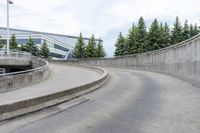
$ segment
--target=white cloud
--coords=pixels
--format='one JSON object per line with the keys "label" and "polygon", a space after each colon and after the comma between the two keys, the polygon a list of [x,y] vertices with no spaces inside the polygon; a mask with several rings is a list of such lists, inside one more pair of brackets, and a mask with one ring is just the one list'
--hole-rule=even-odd
{"label": "white cloud", "polygon": [[[159,20],[164,22],[168,21],[171,25],[174,20],[175,16],[179,16],[183,22],[187,18],[190,23],[199,23],[199,16],[200,12],[199,8],[200,2],[199,0],[157,0],[94,0],[76,0],[78,1],[70,0],[13,0],[15,4],[10,7],[11,19],[10,25],[14,28],[20,28],[34,30],[51,32],[74,35],[78,35],[81,31],[87,37],[92,36],[90,35],[95,33],[96,37],[100,37],[104,40],[104,44],[109,57],[113,54],[115,41],[118,34],[121,30],[125,35],[132,22],[136,22],[140,16],[143,16],[149,25],[156,16]],[[6,0],[0,0],[0,26],[6,26]]]}

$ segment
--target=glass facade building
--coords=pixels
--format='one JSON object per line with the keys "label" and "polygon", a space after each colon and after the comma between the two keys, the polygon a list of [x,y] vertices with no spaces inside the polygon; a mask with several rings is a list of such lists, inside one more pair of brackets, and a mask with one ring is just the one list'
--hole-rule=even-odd
{"label": "glass facade building", "polygon": [[[13,29],[11,27],[10,31],[10,35],[13,34],[15,34],[17,43],[20,45],[25,45],[30,37],[32,38],[35,44],[39,47],[43,44],[44,40],[46,40],[48,47],[50,51],[50,55],[52,58],[53,59],[58,59],[65,60],[69,58],[72,58],[72,52],[75,45],[78,37],[77,36],[73,36],[58,34],[48,33],[44,32],[32,31],[27,30]],[[6,28],[2,27],[0,27],[0,31],[1,41],[2,44],[6,44]],[[90,38],[84,38],[84,41],[87,43],[89,39]],[[95,41],[103,41],[98,39]]]}

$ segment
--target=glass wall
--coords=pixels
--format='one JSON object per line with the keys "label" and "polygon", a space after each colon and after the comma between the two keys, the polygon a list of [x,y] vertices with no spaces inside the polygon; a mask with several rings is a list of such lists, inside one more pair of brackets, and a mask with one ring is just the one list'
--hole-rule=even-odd
{"label": "glass wall", "polygon": [[[22,44],[23,45],[27,43],[28,41],[28,39],[16,39],[16,41],[18,44]],[[39,39],[33,39],[34,43],[37,44],[41,44],[41,39],[37,38]],[[2,44],[7,44],[7,40],[6,39],[2,39],[0,42]]]}
{"label": "glass wall", "polygon": [[0,44],[7,44],[7,40],[5,39],[1,39],[0,42]]}
{"label": "glass wall", "polygon": [[62,59],[64,56],[59,54],[50,52],[50,56],[53,57]]}
{"label": "glass wall", "polygon": [[54,44],[54,48],[60,50],[67,52],[70,51],[70,50],[66,48],[56,44]]}
{"label": "glass wall", "polygon": [[[26,44],[28,41],[28,39],[18,39],[16,40],[18,44]],[[36,38],[32,39],[35,44],[41,44],[41,39],[39,38]]]}

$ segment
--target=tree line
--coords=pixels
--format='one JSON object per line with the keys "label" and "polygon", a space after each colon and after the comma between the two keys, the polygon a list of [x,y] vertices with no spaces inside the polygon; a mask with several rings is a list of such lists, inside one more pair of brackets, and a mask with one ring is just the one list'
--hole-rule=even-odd
{"label": "tree line", "polygon": [[166,23],[159,23],[157,19],[154,19],[149,29],[147,29],[146,24],[143,18],[144,17],[140,17],[138,22],[137,25],[133,24],[128,33],[126,37],[123,36],[121,32],[120,32],[116,42],[115,47],[116,47],[114,55],[117,56],[127,55],[141,53],[160,49],[169,46],[173,44],[176,44],[180,42],[190,38],[200,33],[199,27],[198,27],[196,23],[195,25],[191,24],[189,25],[187,20],[185,20],[183,27],[178,17],[177,16],[173,25],[173,28],[170,29],[169,25]]}
{"label": "tree line", "polygon": [[[44,40],[43,45],[42,43],[41,47],[36,46],[32,38],[30,36],[26,44],[24,45],[19,46],[16,40],[16,38],[15,34],[12,34],[9,40],[9,46],[10,46],[9,48],[11,49],[24,51],[29,52],[33,55],[39,57],[48,59],[46,58],[49,58],[49,50],[48,46],[46,42],[46,40]],[[1,43],[0,47],[2,48],[3,46]]]}
{"label": "tree line", "polygon": [[98,43],[96,40],[93,34],[92,36],[89,40],[87,46],[86,43],[85,44],[84,40],[81,32],[80,35],[77,40],[75,47],[73,51],[73,57],[76,58],[90,58],[101,57],[105,57],[106,55],[101,39],[98,40]]}

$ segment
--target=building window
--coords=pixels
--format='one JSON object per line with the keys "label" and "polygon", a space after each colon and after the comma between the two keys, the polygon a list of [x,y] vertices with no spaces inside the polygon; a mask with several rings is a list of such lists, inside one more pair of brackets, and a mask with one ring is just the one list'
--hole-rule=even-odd
{"label": "building window", "polygon": [[56,44],[54,44],[54,48],[60,50],[67,52],[70,51],[70,50],[66,48]]}
{"label": "building window", "polygon": [[[28,41],[28,39],[18,39],[16,40],[18,44],[26,44]],[[39,38],[36,38],[32,39],[35,44],[41,44],[41,39]]]}
{"label": "building window", "polygon": [[[16,41],[18,44],[22,44],[23,45],[27,43],[28,41],[28,39],[16,39]],[[31,39],[33,40],[35,44],[41,44],[41,39],[37,38],[35,39]],[[2,44],[7,44],[7,40],[6,39],[2,39],[0,42]]]}
{"label": "building window", "polygon": [[0,44],[7,44],[7,40],[3,39],[1,39],[0,42]]}
{"label": "building window", "polygon": [[62,55],[55,53],[50,52],[50,56],[53,57],[62,59],[64,56],[65,55]]}

